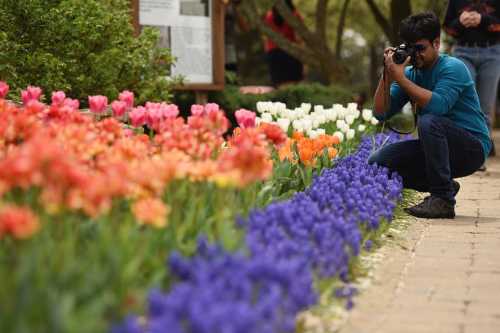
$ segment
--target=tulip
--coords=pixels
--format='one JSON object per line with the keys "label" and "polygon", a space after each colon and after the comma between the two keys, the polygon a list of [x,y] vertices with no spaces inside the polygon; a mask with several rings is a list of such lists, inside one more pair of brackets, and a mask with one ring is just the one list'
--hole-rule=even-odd
{"label": "tulip", "polygon": [[193,104],[191,107],[191,114],[194,116],[199,116],[203,115],[203,114],[205,110],[204,106],[202,105],[197,104]]}
{"label": "tulip", "polygon": [[245,109],[240,109],[235,112],[235,116],[238,124],[241,128],[246,128],[255,127],[255,121],[256,115],[255,113]]}
{"label": "tulip", "polygon": [[261,113],[261,118],[263,122],[268,122],[268,123],[272,122],[273,119],[271,114],[269,113],[263,113],[262,115]]}
{"label": "tulip", "polygon": [[364,109],[362,112],[362,117],[365,121],[370,122],[373,116],[373,114],[372,110],[368,109]]}
{"label": "tulip", "polygon": [[127,90],[125,90],[119,94],[119,100],[125,103],[126,104],[126,108],[132,108],[134,105],[134,93]]}
{"label": "tulip", "polygon": [[355,134],[355,130],[353,129],[349,129],[346,133],[346,139],[349,140],[354,138]]}
{"label": "tulip", "polygon": [[378,118],[373,117],[371,120],[371,124],[375,126],[376,125],[380,122],[376,119]]}
{"label": "tulip", "polygon": [[33,86],[28,86],[27,89],[22,91],[21,94],[22,100],[24,105],[27,105],[29,101],[34,100],[39,100],[40,97],[42,92],[41,88]]}
{"label": "tulip", "polygon": [[279,118],[277,121],[278,126],[285,132],[288,132],[288,129],[290,125],[290,119],[284,118]]}
{"label": "tulip", "polygon": [[0,97],[1,99],[5,98],[9,90],[9,85],[3,81],[0,81]]}
{"label": "tulip", "polygon": [[76,99],[66,98],[63,103],[63,105],[71,108],[76,110],[79,109],[79,101]]}
{"label": "tulip", "polygon": [[91,112],[98,114],[99,114],[103,113],[106,109],[108,105],[108,98],[105,96],[98,95],[96,96],[89,96],[88,99]]}
{"label": "tulip", "polygon": [[361,123],[358,127],[358,131],[360,132],[364,132],[366,128],[366,126],[362,124]]}
{"label": "tulip", "polygon": [[344,138],[344,134],[341,132],[337,131],[332,135],[338,138],[339,142],[339,143],[343,142]]}
{"label": "tulip", "polygon": [[118,117],[120,117],[124,115],[128,106],[126,102],[121,100],[119,101],[113,101],[111,105],[113,116]]}
{"label": "tulip", "polygon": [[52,93],[51,99],[52,101],[52,105],[60,106],[63,105],[66,98],[66,96],[64,92],[62,91],[55,91],[53,92]]}
{"label": "tulip", "polygon": [[310,112],[311,108],[312,107],[310,103],[302,103],[301,105],[301,109],[303,110],[305,114],[308,114]]}
{"label": "tulip", "polygon": [[139,127],[145,124],[147,115],[146,108],[145,108],[141,106],[140,107],[134,108],[129,114],[129,116],[132,126],[137,127]]}

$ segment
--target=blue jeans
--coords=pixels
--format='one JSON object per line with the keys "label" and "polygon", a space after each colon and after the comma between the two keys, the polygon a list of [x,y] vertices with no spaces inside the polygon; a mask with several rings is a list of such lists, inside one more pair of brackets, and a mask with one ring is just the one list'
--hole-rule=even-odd
{"label": "blue jeans", "polygon": [[500,78],[500,43],[487,47],[474,47],[456,46],[452,54],[462,60],[468,68],[472,76],[473,81],[476,83],[476,87],[479,97],[482,110],[486,116],[488,122],[488,126],[491,130],[491,124],[495,111],[495,106],[498,86]]}
{"label": "blue jeans", "polygon": [[413,189],[422,192],[427,192],[451,202],[455,203],[452,179],[470,175],[480,168],[485,159],[481,142],[476,137],[466,130],[459,127],[448,118],[428,114],[418,117],[418,139],[404,141],[381,147],[369,157],[369,163],[375,163],[398,173],[403,179],[403,187]]}

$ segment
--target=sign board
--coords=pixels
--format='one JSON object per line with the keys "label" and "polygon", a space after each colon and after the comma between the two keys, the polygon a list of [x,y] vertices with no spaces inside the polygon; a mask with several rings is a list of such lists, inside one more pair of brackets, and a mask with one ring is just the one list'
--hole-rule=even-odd
{"label": "sign board", "polygon": [[185,85],[178,88],[182,90],[196,90],[200,91],[217,90],[222,90],[224,86],[224,7],[220,0],[132,0],[134,24],[137,34],[144,26],[155,27],[160,31],[160,41],[159,46],[169,48],[176,60],[170,71],[173,76],[182,75],[185,79]]}

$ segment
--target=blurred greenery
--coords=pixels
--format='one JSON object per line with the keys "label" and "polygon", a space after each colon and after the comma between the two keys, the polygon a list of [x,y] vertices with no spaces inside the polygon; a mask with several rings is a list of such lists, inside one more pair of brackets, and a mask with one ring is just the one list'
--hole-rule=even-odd
{"label": "blurred greenery", "polygon": [[0,79],[8,82],[11,88],[10,98],[18,98],[20,90],[29,85],[40,86],[48,98],[54,90],[64,90],[69,97],[79,99],[85,106],[89,95],[106,95],[110,99],[116,98],[121,91],[126,89],[134,91],[138,102],[149,100],[167,100],[171,98],[172,80],[166,78],[173,60],[168,49],[157,48],[159,33],[151,29],[144,29],[139,37],[135,38],[130,16],[129,0],[0,0],[0,25],[3,29],[0,33]]}

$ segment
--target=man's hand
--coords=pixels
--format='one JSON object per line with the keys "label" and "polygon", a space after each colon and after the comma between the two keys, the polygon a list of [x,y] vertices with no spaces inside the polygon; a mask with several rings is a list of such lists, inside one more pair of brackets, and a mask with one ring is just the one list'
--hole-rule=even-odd
{"label": "man's hand", "polygon": [[386,48],[384,52],[384,60],[385,68],[386,72],[389,77],[390,82],[394,81],[399,82],[405,78],[405,73],[404,68],[411,62],[411,57],[407,57],[404,63],[400,64],[396,64],[393,60],[394,48]]}
{"label": "man's hand", "polygon": [[459,18],[460,23],[466,27],[466,28],[477,27],[481,22],[481,14],[475,11],[463,11]]}

